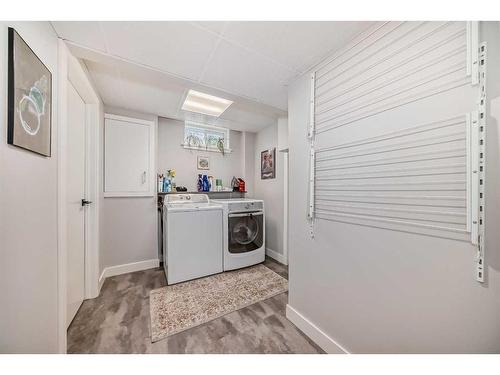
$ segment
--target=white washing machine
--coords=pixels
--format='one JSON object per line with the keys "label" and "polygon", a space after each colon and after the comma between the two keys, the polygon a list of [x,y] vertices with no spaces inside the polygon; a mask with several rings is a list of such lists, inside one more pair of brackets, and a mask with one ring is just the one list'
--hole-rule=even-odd
{"label": "white washing machine", "polygon": [[262,200],[239,198],[234,199],[213,199],[212,202],[221,204],[224,208],[223,223],[224,242],[223,253],[223,267],[225,271],[245,267],[264,262],[265,258],[265,224],[264,203]]}
{"label": "white washing machine", "polygon": [[168,285],[218,273],[223,272],[223,258],[222,254],[223,240],[223,209],[221,205],[212,203],[206,194],[166,194],[164,200],[164,230],[163,234],[164,256],[164,266]]}

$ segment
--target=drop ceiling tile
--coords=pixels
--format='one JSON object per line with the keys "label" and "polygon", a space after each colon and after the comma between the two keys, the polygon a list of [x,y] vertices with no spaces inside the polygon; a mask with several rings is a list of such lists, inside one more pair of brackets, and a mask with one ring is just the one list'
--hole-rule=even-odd
{"label": "drop ceiling tile", "polygon": [[63,21],[59,21],[55,22],[51,22],[59,37],[96,50],[106,52],[106,44],[98,22]]}
{"label": "drop ceiling tile", "polygon": [[296,76],[296,72],[290,70],[285,67],[270,60],[233,44],[222,40],[215,52],[209,64],[201,81],[204,84],[261,101],[284,110],[283,103],[286,103],[286,83]]}
{"label": "drop ceiling tile", "polygon": [[103,102],[107,105],[114,106],[118,106],[122,99],[121,93],[123,92],[121,84],[121,80],[116,69],[112,67],[95,63],[90,61],[85,61],[86,66]]}
{"label": "drop ceiling tile", "polygon": [[241,109],[236,106],[231,106],[224,112],[220,118],[224,120],[243,124],[244,126],[243,130],[252,131],[256,131],[260,129],[271,125],[276,123],[277,118],[269,116],[256,112],[252,112],[246,111]]}
{"label": "drop ceiling tile", "polygon": [[183,92],[173,91],[146,84],[143,83],[122,78],[122,88],[127,94],[121,101],[121,107],[146,113],[150,113],[162,116],[175,118],[177,115],[179,104],[183,95]]}
{"label": "drop ceiling tile", "polygon": [[221,117],[205,116],[180,110],[185,94],[191,86],[187,84],[183,86],[171,81],[163,74],[157,72],[153,74],[152,71],[143,68],[139,69],[125,69],[85,60],[92,79],[105,105],[114,107],[123,108],[144,113],[148,113],[181,120],[188,119],[226,127],[233,130],[250,131],[256,131],[275,122],[278,115],[269,112],[268,108],[259,104],[251,105],[247,102],[241,103],[237,101],[226,110]]}
{"label": "drop ceiling tile", "polygon": [[178,86],[170,85],[159,85],[146,75],[144,77],[138,74],[131,72],[124,72],[105,65],[86,61],[87,67],[104,103],[109,106],[124,108],[145,113],[150,113],[170,117],[175,117],[184,94],[184,89]]}
{"label": "drop ceiling tile", "polygon": [[197,80],[216,43],[218,37],[188,22],[101,22],[107,40],[110,53],[149,66],[183,77],[193,80]]}
{"label": "drop ceiling tile", "polygon": [[278,85],[274,86],[271,86],[261,92],[261,100],[262,102],[280,109],[287,111],[288,105],[288,86],[284,85]]}
{"label": "drop ceiling tile", "polygon": [[252,22],[229,22],[224,32],[223,36],[244,46],[257,51],[293,69],[302,71],[308,68],[328,53],[342,47],[352,38],[370,26],[373,22],[350,22],[346,21],[310,22],[299,21],[291,22],[275,22],[256,21]]}
{"label": "drop ceiling tile", "polygon": [[225,21],[205,21],[201,22],[195,22],[193,23],[201,27],[209,30],[217,34],[222,34],[226,26],[229,22]]}

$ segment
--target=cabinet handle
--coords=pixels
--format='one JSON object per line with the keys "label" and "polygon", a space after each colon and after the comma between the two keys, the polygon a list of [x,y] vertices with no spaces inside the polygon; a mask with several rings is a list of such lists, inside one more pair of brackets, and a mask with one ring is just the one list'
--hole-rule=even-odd
{"label": "cabinet handle", "polygon": [[145,170],[142,174],[142,183],[143,185],[146,181],[146,172]]}

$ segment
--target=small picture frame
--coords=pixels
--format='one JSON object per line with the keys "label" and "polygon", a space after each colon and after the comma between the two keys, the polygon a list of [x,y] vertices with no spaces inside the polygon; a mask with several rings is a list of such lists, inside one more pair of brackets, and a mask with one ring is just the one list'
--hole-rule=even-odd
{"label": "small picture frame", "polygon": [[8,110],[7,143],[47,157],[51,157],[52,89],[52,74],[29,46],[13,28],[8,28]]}
{"label": "small picture frame", "polygon": [[197,169],[200,170],[208,170],[210,169],[209,164],[209,157],[207,156],[198,156],[197,159]]}
{"label": "small picture frame", "polygon": [[265,150],[261,152],[261,179],[274,179],[276,176],[276,171],[275,156],[276,148]]}

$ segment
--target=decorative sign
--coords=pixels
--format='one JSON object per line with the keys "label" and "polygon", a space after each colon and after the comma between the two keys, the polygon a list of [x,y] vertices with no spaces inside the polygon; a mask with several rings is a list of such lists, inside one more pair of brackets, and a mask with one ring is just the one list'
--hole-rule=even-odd
{"label": "decorative sign", "polygon": [[276,176],[275,153],[275,148],[267,150],[261,152],[261,179],[274,179]]}

